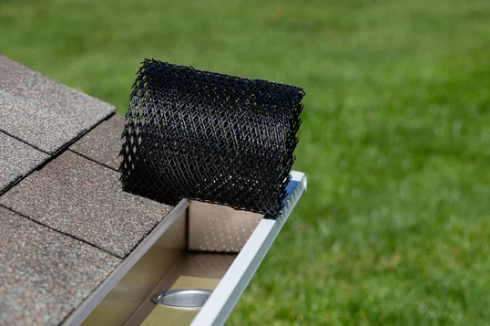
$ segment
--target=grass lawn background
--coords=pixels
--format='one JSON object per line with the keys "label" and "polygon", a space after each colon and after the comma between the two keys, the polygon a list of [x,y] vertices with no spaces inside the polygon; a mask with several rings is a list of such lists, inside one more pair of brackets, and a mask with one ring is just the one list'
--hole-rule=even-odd
{"label": "grass lawn background", "polygon": [[244,77],[261,78],[303,86],[307,94],[295,168],[309,175],[309,190],[303,197],[232,314],[227,325],[489,325],[490,314],[490,1],[430,0],[396,1],[314,1],[216,0],[204,1],[54,0],[48,1],[0,0],[0,52],[54,79],[118,106],[118,113],[123,114],[127,108],[130,89],[140,62],[146,57]]}

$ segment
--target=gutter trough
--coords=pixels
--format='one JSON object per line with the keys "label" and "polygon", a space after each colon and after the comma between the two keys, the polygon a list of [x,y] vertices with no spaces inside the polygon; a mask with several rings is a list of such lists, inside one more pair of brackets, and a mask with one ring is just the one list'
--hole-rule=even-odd
{"label": "gutter trough", "polygon": [[[154,229],[135,249],[130,255],[63,324],[64,326],[93,325],[161,326],[172,325],[212,326],[224,324],[238,301],[302,195],[306,191],[307,179],[303,172],[292,171],[291,180],[288,186],[288,196],[284,207],[274,220],[259,214],[235,210],[228,207],[192,201],[184,199]],[[156,304],[155,299],[169,293],[177,297],[173,302],[182,302],[174,305]],[[181,303],[187,300],[197,300],[191,293],[201,297],[201,303],[188,306]],[[179,301],[179,292],[184,293],[185,299]],[[226,222],[226,227],[214,224]],[[202,302],[203,292],[208,294]]]}

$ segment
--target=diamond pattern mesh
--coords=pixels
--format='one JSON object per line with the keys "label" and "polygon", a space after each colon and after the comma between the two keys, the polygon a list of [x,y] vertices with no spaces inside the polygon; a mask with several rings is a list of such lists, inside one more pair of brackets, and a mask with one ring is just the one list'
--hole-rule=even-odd
{"label": "diamond pattern mesh", "polygon": [[298,141],[296,135],[301,123],[299,116],[303,107],[301,101],[305,93],[301,88],[259,80],[252,80],[203,71],[153,60],[146,59],[139,70],[133,87],[123,135],[122,160],[120,167],[122,184],[125,190],[168,204],[176,204],[181,198],[186,198],[225,205],[235,208],[274,216],[279,212],[286,195],[286,186],[289,181],[289,173],[295,158],[293,153]]}

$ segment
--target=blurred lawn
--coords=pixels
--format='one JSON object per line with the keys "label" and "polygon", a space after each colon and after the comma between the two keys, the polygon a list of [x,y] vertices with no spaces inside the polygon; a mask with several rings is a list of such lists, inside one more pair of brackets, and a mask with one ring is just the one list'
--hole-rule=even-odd
{"label": "blurred lawn", "polygon": [[308,173],[309,188],[229,319],[229,325],[489,325],[490,318],[490,1],[430,0],[396,1],[306,1],[222,0],[200,1],[58,0],[44,1],[0,0],[0,52],[57,80],[119,106],[119,114],[126,111],[131,86],[140,62],[147,57],[250,78],[262,78],[302,86],[306,89],[304,118],[295,168]]}

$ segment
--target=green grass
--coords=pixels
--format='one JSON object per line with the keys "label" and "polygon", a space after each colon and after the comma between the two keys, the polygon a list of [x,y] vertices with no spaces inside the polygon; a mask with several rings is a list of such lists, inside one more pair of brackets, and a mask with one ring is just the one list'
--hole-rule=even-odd
{"label": "green grass", "polygon": [[235,325],[489,325],[490,318],[490,0],[337,1],[303,0],[268,1],[260,0],[162,1],[96,0],[4,1],[0,3],[0,52],[63,83],[117,105],[119,114],[126,110],[131,86],[140,62],[147,57],[250,78],[261,78],[303,86],[307,94],[295,168],[309,175],[309,188],[264,261],[227,323]]}

